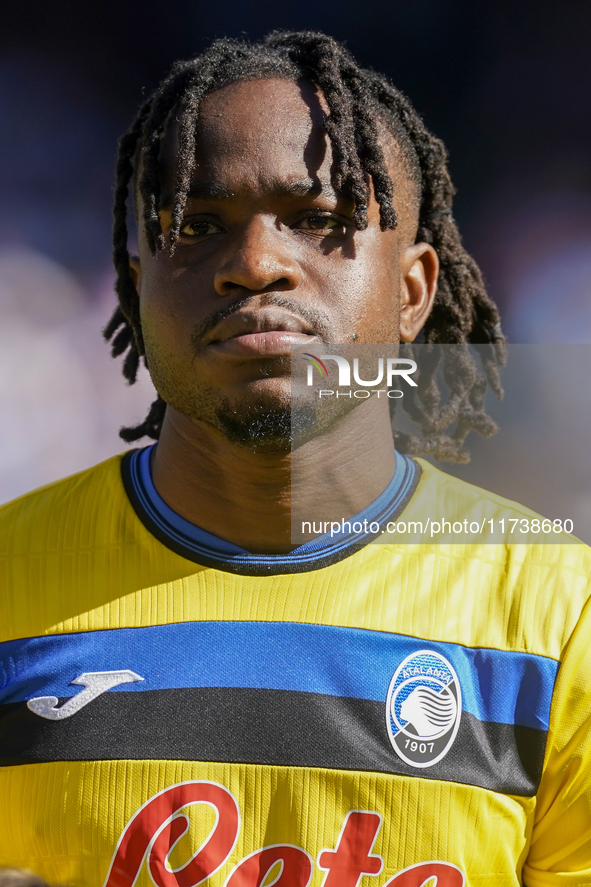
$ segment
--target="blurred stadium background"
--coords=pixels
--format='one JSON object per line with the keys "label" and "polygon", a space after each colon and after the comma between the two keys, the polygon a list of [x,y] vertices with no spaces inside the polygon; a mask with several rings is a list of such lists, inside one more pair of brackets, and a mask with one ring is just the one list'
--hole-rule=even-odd
{"label": "blurred stadium background", "polygon": [[[99,333],[114,305],[110,249],[110,209],[115,145],[145,93],[151,91],[175,59],[197,53],[216,35],[257,37],[274,28],[318,28],[346,41],[361,62],[386,72],[411,98],[430,126],[449,146],[453,179],[457,185],[456,212],[466,243],[484,270],[491,292],[502,306],[506,331],[512,343],[591,343],[591,101],[590,4],[584,0],[475,3],[464,0],[343,0],[339,3],[301,4],[225,2],[200,4],[192,0],[107,0],[91,5],[69,0],[31,2],[5,6],[0,34],[0,171],[4,210],[0,216],[0,410],[0,502],[124,450],[117,429],[142,418],[154,394],[146,374],[133,389],[126,386]],[[588,462],[590,426],[580,419],[589,403],[588,378],[555,388],[579,423],[576,443],[571,435],[553,437],[552,410],[533,436],[544,443],[540,466],[548,472],[558,451],[570,461],[582,516],[591,515],[591,483]],[[528,459],[527,442],[514,470],[503,474],[514,479]]]}

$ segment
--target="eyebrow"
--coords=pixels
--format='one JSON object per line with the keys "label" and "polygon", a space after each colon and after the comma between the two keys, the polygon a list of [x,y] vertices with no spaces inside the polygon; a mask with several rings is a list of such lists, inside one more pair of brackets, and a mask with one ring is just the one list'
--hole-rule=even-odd
{"label": "eyebrow", "polygon": [[[313,197],[323,195],[334,198],[338,196],[331,182],[323,183],[309,179],[300,181],[271,180],[264,190],[273,197]],[[205,181],[193,180],[187,194],[187,199],[216,200],[228,200],[236,196],[232,190],[222,183],[213,180]],[[162,198],[162,206],[168,206],[172,205],[172,194],[166,193]]]}

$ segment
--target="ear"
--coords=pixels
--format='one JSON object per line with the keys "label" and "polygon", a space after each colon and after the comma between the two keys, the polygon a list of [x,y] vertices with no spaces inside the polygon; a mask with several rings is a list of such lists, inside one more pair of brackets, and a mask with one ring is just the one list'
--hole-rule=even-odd
{"label": "ear", "polygon": [[410,342],[414,340],[430,314],[437,289],[437,282],[439,270],[439,261],[436,251],[429,243],[416,243],[406,248],[401,257],[400,322],[400,340],[404,342]]}
{"label": "ear", "polygon": [[141,286],[141,269],[139,257],[135,255],[131,255],[129,261],[129,272],[139,298]]}

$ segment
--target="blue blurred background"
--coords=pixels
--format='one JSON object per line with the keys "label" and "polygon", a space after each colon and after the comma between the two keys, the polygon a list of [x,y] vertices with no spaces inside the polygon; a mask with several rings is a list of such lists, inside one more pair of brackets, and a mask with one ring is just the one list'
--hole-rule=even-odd
{"label": "blue blurred background", "polygon": [[175,59],[197,53],[216,35],[257,37],[274,28],[319,28],[345,41],[363,64],[385,72],[409,95],[430,126],[449,146],[452,175],[458,189],[456,212],[467,245],[482,267],[491,292],[502,308],[507,335],[513,343],[591,343],[591,101],[590,4],[585,0],[566,0],[561,4],[528,0],[501,0],[488,4],[456,0],[364,0],[291,5],[263,0],[254,5],[241,2],[196,3],[192,0],[103,0],[99,3],[29,1],[4,5],[0,35],[0,173],[4,209],[0,216],[0,404],[0,502],[122,450],[118,428],[141,419],[154,394],[146,374],[134,388],[127,387],[99,334],[114,305],[110,249],[110,213],[115,145],[145,95],[154,88]]}

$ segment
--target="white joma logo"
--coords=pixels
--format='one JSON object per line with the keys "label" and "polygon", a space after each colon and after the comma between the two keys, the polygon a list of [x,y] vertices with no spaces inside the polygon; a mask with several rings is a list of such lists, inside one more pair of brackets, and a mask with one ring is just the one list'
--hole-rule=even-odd
{"label": "white joma logo", "polygon": [[131,670],[111,671],[83,673],[70,683],[83,686],[84,690],[66,701],[62,706],[57,707],[58,698],[54,696],[37,697],[27,701],[27,707],[36,714],[44,718],[52,720],[59,720],[72,716],[94,699],[114,687],[125,683],[145,680]]}

